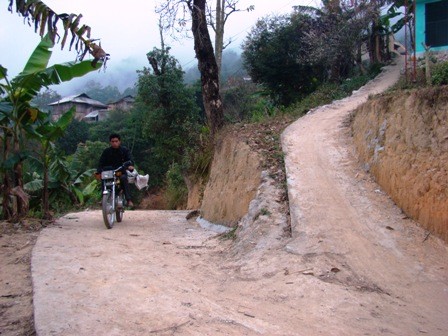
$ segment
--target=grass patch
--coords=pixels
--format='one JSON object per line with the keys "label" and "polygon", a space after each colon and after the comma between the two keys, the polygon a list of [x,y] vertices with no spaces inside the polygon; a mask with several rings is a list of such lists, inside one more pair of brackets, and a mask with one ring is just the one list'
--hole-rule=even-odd
{"label": "grass patch", "polygon": [[237,236],[237,232],[238,226],[235,226],[228,231],[224,233],[223,233],[218,237],[222,240],[232,240],[232,241],[236,240]]}
{"label": "grass patch", "polygon": [[170,168],[167,173],[167,187],[165,197],[167,204],[169,210],[174,210],[184,208],[187,203],[188,199],[188,190],[182,175],[181,169],[180,165],[176,164],[172,164]]}
{"label": "grass patch", "polygon": [[377,65],[370,68],[368,74],[355,76],[344,80],[340,83],[325,83],[313,92],[298,102],[283,110],[284,113],[295,117],[302,116],[312,109],[321,106],[329,104],[336,100],[339,100],[349,96],[379,74],[381,71],[381,67]]}

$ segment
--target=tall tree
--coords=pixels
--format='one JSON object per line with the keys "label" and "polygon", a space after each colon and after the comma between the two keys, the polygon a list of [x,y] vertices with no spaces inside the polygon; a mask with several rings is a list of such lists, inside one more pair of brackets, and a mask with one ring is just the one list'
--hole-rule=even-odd
{"label": "tall tree", "polygon": [[352,70],[356,62],[361,66],[360,54],[358,53],[366,39],[366,32],[372,19],[371,13],[365,7],[363,13],[360,13],[358,8],[354,9],[341,4],[341,0],[328,0],[323,2],[323,7],[319,9],[317,8],[299,6],[295,7],[295,16],[309,15],[315,18],[316,22],[313,28],[306,33],[307,37],[306,42],[309,46],[309,51],[304,59],[310,63],[319,63],[326,67],[331,81],[337,82],[346,77]]}
{"label": "tall tree", "polygon": [[[355,1],[349,0],[324,0],[323,3],[328,12],[331,12],[338,9],[342,9],[346,13],[353,12],[357,20],[368,20],[369,22],[366,26],[365,30],[366,34],[365,40],[371,63],[381,63],[389,60],[390,56],[388,48],[390,36],[392,32],[390,28],[389,21],[392,16],[391,13],[384,15],[383,10],[385,5],[391,4],[395,7],[399,7],[403,0],[359,0]],[[409,4],[414,1],[409,0]]]}
{"label": "tall tree", "polygon": [[325,78],[326,74],[325,66],[320,62],[311,62],[308,57],[311,47],[308,38],[309,32],[314,31],[318,23],[316,19],[309,15],[298,14],[290,16],[285,15],[264,18],[258,21],[245,40],[243,48],[243,57],[245,66],[253,81],[263,85],[267,89],[273,100],[282,105],[288,105],[314,90]]}
{"label": "tall tree", "polygon": [[201,74],[201,80],[202,92],[205,110],[212,137],[214,136],[219,129],[223,126],[224,122],[222,101],[220,93],[219,71],[208,29],[206,0],[169,0],[157,10],[171,23],[169,27],[173,27],[175,22],[178,20],[185,22],[190,15],[192,23],[191,29],[194,39],[194,46],[196,57],[198,60],[198,67]]}
{"label": "tall tree", "polygon": [[[230,15],[234,13],[242,11],[242,9],[238,9],[237,6],[240,0],[216,0],[216,5],[214,11],[211,3],[208,7],[208,20],[215,33],[215,38],[214,49],[216,60],[218,67],[219,73],[221,73],[222,61],[222,56],[224,49],[231,43],[231,39],[226,45],[224,41],[225,26]],[[249,11],[254,10],[254,6],[252,5],[244,10]]]}
{"label": "tall tree", "polygon": [[198,67],[200,71],[204,104],[207,117],[211,131],[212,136],[223,126],[224,122],[222,101],[220,93],[219,70],[214,54],[212,45],[207,25],[205,10],[206,0],[194,0],[193,5],[189,7],[191,12],[192,20],[192,30],[194,38],[194,47],[198,63]]}
{"label": "tall tree", "polygon": [[154,180],[163,181],[169,166],[174,163],[180,164],[184,158],[187,150],[196,143],[200,120],[200,109],[196,104],[193,89],[183,84],[183,73],[176,59],[169,55],[169,49],[165,50],[154,48],[147,56],[152,69],[145,68],[139,72],[137,102],[133,117],[138,120],[137,124],[141,125],[143,137],[150,142],[150,152],[149,159],[151,163],[149,172]]}

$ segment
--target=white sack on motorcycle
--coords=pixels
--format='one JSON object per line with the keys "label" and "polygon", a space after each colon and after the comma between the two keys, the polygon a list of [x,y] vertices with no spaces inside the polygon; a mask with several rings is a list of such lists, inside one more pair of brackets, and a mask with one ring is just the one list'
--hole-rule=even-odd
{"label": "white sack on motorcycle", "polygon": [[148,173],[147,175],[139,175],[136,169],[135,168],[132,172],[128,170],[127,171],[128,183],[130,183],[135,184],[138,189],[140,190],[148,186],[149,177]]}
{"label": "white sack on motorcycle", "polygon": [[137,175],[135,184],[138,189],[140,190],[148,186],[149,175],[148,174],[146,175]]}

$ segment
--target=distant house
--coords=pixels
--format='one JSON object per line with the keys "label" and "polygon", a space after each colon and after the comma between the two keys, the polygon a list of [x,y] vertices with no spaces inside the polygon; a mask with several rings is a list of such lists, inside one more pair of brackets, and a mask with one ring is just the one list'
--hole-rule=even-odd
{"label": "distant house", "polygon": [[129,95],[127,95],[119,100],[108,104],[108,109],[110,110],[115,109],[119,109],[125,111],[127,111],[131,109],[135,102],[135,98],[133,96]]}
{"label": "distant house", "polygon": [[81,93],[83,94],[69,96],[65,97],[60,100],[48,105],[52,108],[52,119],[57,120],[64,113],[74,106],[76,107],[75,118],[78,120],[93,121],[104,120],[107,116],[107,112],[108,106],[100,102],[90,98],[87,94]]}
{"label": "distant house", "polygon": [[448,51],[448,0],[416,0],[415,24],[416,46],[416,52],[421,53],[425,51],[423,44],[427,46],[430,46],[432,51]]}

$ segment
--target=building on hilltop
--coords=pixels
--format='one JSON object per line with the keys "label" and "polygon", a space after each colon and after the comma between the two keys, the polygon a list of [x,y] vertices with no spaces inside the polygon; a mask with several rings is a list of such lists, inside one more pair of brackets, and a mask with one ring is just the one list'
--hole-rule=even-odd
{"label": "building on hilltop", "polygon": [[129,95],[127,95],[119,100],[108,104],[108,109],[110,110],[119,109],[125,111],[126,111],[130,110],[133,106],[135,102],[135,98],[133,96]]}
{"label": "building on hilltop", "polygon": [[52,116],[53,120],[57,120],[67,111],[74,106],[76,110],[75,115],[76,120],[95,121],[104,120],[107,116],[108,106],[96,100],[92,99],[86,94],[82,93],[83,94],[74,95],[65,97],[55,102],[48,104],[52,109]]}

